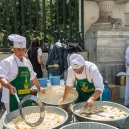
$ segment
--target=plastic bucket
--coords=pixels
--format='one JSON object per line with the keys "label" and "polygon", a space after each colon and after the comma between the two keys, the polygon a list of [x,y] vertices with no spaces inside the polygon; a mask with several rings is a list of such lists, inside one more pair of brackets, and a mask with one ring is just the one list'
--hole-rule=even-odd
{"label": "plastic bucket", "polygon": [[38,78],[38,81],[41,87],[47,87],[47,78]]}
{"label": "plastic bucket", "polygon": [[60,85],[60,76],[51,76],[50,79],[51,85]]}

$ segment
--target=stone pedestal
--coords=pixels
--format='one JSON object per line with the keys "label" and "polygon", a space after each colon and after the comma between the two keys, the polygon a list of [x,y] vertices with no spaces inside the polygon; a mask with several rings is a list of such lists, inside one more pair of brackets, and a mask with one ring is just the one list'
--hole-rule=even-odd
{"label": "stone pedestal", "polygon": [[125,61],[124,63],[125,57],[125,53],[127,46],[126,41],[129,37],[129,31],[121,31],[117,30],[103,31],[100,30],[96,31],[89,31],[86,35],[85,45],[85,49],[89,52],[89,61],[94,62],[98,67],[104,79],[104,80],[108,80],[111,84],[112,83],[116,84],[116,74],[123,71],[124,73],[125,71]]}

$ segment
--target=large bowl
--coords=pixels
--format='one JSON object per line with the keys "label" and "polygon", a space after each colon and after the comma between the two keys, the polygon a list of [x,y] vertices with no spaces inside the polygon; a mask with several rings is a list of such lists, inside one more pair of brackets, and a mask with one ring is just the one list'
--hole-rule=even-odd
{"label": "large bowl", "polygon": [[118,128],[105,124],[94,122],[79,122],[71,124],[61,127],[60,129],[118,129]]}
{"label": "large bowl", "polygon": [[[60,108],[51,106],[44,106],[45,110],[50,113],[55,113],[56,114],[64,117],[64,121],[56,126],[55,126],[50,129],[59,129],[64,123],[65,125],[66,120],[67,122],[68,116],[68,115],[66,111]],[[7,126],[7,125],[10,121],[18,116],[20,116],[19,110],[14,110],[16,111],[11,112],[5,116],[4,117],[2,121],[3,125],[6,129],[13,129]],[[32,106],[31,108],[33,108]]]}
{"label": "large bowl", "polygon": [[58,103],[59,99],[61,99],[63,95],[65,88],[65,86],[51,86],[46,88],[46,93],[44,94],[38,93],[37,95],[43,103],[44,105],[51,106],[55,106],[63,109],[69,113],[72,112],[71,109],[72,107],[75,103],[78,97],[78,92],[74,89],[72,89],[64,102],[60,105]]}
{"label": "large bowl", "polygon": [[129,109],[124,106],[121,105],[116,103],[104,101],[95,101],[95,103],[93,104],[100,106],[109,106],[117,108],[123,111],[127,114],[126,116],[118,119],[110,120],[99,120],[87,117],[85,117],[76,113],[75,110],[76,110],[84,106],[85,104],[85,102],[78,103],[72,106],[72,111],[76,119],[80,122],[88,121],[91,122],[91,121],[94,122],[98,122],[107,124],[112,125],[117,127],[118,126],[124,123],[125,119],[129,116]]}

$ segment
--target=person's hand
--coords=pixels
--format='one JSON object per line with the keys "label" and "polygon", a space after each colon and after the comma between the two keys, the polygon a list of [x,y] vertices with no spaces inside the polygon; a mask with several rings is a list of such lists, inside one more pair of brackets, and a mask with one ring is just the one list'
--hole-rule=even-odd
{"label": "person's hand", "polygon": [[45,69],[45,64],[44,63],[41,65],[43,69],[44,67]]}
{"label": "person's hand", "polygon": [[90,98],[89,98],[86,103],[85,106],[86,110],[88,108],[92,108],[94,104],[94,99]]}
{"label": "person's hand", "polygon": [[13,94],[13,96],[16,91],[16,88],[15,87],[11,85],[9,89],[10,94]]}
{"label": "person's hand", "polygon": [[2,87],[0,82],[0,92],[2,92]]}
{"label": "person's hand", "polygon": [[64,101],[62,97],[58,102],[58,103],[60,106],[63,102]]}
{"label": "person's hand", "polygon": [[40,93],[45,94],[46,91],[45,88],[40,87],[40,91],[39,89]]}

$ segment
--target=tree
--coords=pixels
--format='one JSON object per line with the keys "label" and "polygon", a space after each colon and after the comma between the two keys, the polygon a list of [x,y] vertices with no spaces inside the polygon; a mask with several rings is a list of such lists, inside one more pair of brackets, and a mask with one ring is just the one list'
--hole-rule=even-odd
{"label": "tree", "polygon": [[43,42],[49,42],[53,43],[57,41],[59,39],[65,39],[69,42],[78,42],[78,38],[80,38],[78,32],[78,22],[79,18],[78,13],[79,0],[29,0],[2,0],[0,3],[2,7],[0,11],[1,11],[2,23],[2,28],[4,35],[4,46],[8,47],[7,43],[10,42],[7,40],[7,36],[12,33],[17,33],[23,35],[27,38],[28,46],[29,46],[30,41],[33,37],[37,37],[39,40],[43,40]]}

